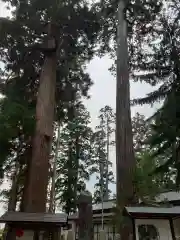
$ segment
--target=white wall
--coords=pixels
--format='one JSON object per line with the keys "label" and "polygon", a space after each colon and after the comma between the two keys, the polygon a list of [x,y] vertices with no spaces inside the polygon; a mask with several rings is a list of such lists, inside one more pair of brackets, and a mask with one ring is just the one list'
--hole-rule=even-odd
{"label": "white wall", "polygon": [[174,229],[176,237],[177,240],[179,240],[180,238],[180,219],[177,219],[173,220]]}
{"label": "white wall", "polygon": [[159,219],[161,220],[151,219],[136,219],[135,222],[136,236],[136,240],[139,240],[138,230],[138,226],[141,225],[154,225],[159,233],[160,239],[157,240],[172,240],[171,230],[170,229],[170,225],[168,220],[163,220]]}
{"label": "white wall", "polygon": [[76,228],[76,223],[73,221],[69,221],[69,224],[73,225],[71,226],[73,227],[69,230],[63,230],[63,227],[61,230],[61,236],[63,236],[63,239],[66,240],[68,239],[68,232],[71,231],[72,231],[72,233],[73,239],[71,240],[75,239],[73,240],[75,240]]}

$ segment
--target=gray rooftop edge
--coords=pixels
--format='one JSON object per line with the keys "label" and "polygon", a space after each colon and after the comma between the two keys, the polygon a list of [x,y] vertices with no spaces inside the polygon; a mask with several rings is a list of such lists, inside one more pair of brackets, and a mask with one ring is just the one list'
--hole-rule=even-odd
{"label": "gray rooftop edge", "polygon": [[154,214],[161,215],[159,214],[170,215],[180,215],[180,206],[170,207],[146,207],[142,206],[144,207],[125,207],[125,209],[130,215],[133,214],[142,214],[140,213],[149,214]]}
{"label": "gray rooftop edge", "polygon": [[[168,192],[163,192],[157,195],[157,197],[155,197],[155,201],[156,203],[160,203],[166,201],[170,202],[175,201],[180,201],[180,191],[166,191]],[[116,201],[115,199],[111,199],[113,200],[105,201],[103,202],[103,206],[104,210],[109,209],[111,209],[115,207],[116,205]],[[93,211],[100,210],[102,209],[102,203],[98,203],[100,204],[94,204],[93,207]],[[140,200],[139,202],[141,203],[142,201]]]}
{"label": "gray rooftop edge", "polygon": [[17,212],[7,212],[0,217],[0,221],[1,223],[8,222],[18,222],[35,223],[50,223],[55,224],[66,223],[67,221],[67,214],[61,213],[52,214],[50,213],[35,213]]}
{"label": "gray rooftop edge", "polygon": [[[28,213],[29,215],[24,216],[23,213],[18,212],[18,215],[20,218],[20,214],[24,219],[24,221],[30,222],[34,221],[35,222],[50,223],[48,222],[55,223],[63,223],[67,221],[67,215],[63,213],[50,214],[48,213],[40,214],[42,213],[36,214],[36,218],[34,218],[35,213]],[[180,191],[167,191],[169,192],[164,192],[159,194],[156,198],[156,202],[159,203],[165,201],[170,201],[168,202],[175,201],[180,201]],[[170,207],[166,208],[162,207],[160,208],[156,207],[133,207],[134,210],[130,209],[133,211],[137,211],[137,208],[141,211],[141,212],[146,210],[147,208],[146,213],[152,213],[152,211],[156,211],[153,213],[157,213],[159,211],[167,211],[165,212],[160,212],[163,213],[172,214],[169,212],[171,208]],[[14,215],[15,213],[17,218],[17,212],[7,212],[0,217],[0,222],[5,222],[5,218],[7,223],[7,221],[16,221],[17,223],[18,219],[14,220]],[[116,201],[114,198],[113,200],[105,201],[103,205],[104,210],[114,208],[116,205]],[[98,203],[100,204],[94,204],[93,207],[93,211],[97,211],[102,209],[102,203]],[[76,219],[78,217],[77,213],[74,214],[68,217],[69,220]],[[174,211],[176,211],[176,214],[180,214],[180,207],[173,207]]]}

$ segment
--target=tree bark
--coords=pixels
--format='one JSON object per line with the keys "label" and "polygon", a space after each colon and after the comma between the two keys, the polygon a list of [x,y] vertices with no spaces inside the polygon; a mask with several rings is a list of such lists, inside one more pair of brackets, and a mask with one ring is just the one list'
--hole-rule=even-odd
{"label": "tree bark", "polygon": [[60,125],[58,122],[58,132],[56,146],[55,154],[54,159],[53,166],[52,179],[51,190],[50,195],[50,199],[49,212],[53,213],[54,211],[55,213],[55,189],[56,177],[56,173],[57,163],[58,155],[60,144]]}
{"label": "tree bark", "polygon": [[[19,162],[17,161],[16,160],[14,172],[12,178],[12,184],[10,192],[10,196],[8,204],[8,211],[15,211],[16,209],[17,198],[18,184],[19,165]],[[4,239],[9,240],[7,239],[13,240],[13,239],[15,240],[16,238],[15,232],[10,225],[6,224],[4,230],[3,235],[3,239],[6,240]]]}
{"label": "tree bark", "polygon": [[[133,148],[133,141],[131,120],[130,103],[130,89],[129,76],[128,55],[127,32],[127,24],[124,13],[125,5],[125,0],[120,0],[118,6],[118,17],[117,40],[117,70],[116,103],[116,163],[117,175],[116,179],[117,183],[117,205],[118,209],[121,213],[124,206],[130,204],[133,198],[134,191],[133,184],[133,173],[135,165],[135,158]],[[118,226],[119,232],[121,235],[121,239],[125,240],[129,239],[130,233],[130,226],[125,224],[122,226]]]}
{"label": "tree bark", "polygon": [[18,160],[15,164],[14,174],[13,175],[12,180],[12,184],[11,188],[9,201],[8,206],[8,211],[15,211],[16,209],[17,197],[18,185],[18,181],[19,167],[19,163]]}
{"label": "tree bark", "polygon": [[26,159],[26,163],[27,165],[24,170],[24,174],[25,176],[23,189],[22,194],[20,205],[20,211],[23,212],[25,211],[25,208],[27,200],[26,201],[28,186],[28,180],[29,180],[27,176],[29,176],[30,163],[32,158],[32,140],[30,140],[30,146],[26,151],[26,155],[25,153]]}
{"label": "tree bark", "polygon": [[109,169],[109,117],[107,113],[106,118],[106,135],[107,133],[106,138],[107,138],[106,141],[107,152],[106,163],[106,184],[105,182],[106,186],[105,199],[107,201],[109,198],[109,175],[108,177]]}
{"label": "tree bark", "polygon": [[51,27],[51,23],[49,26],[47,50],[50,49],[46,55],[40,78],[40,82],[38,94],[37,98],[36,111],[36,127],[32,150],[32,159],[29,167],[29,171],[27,192],[25,210],[27,212],[46,212],[47,190],[49,171],[49,162],[51,146],[53,134],[54,106],[55,108],[55,96],[56,74],[56,51],[51,51],[55,45],[55,38],[53,42]]}

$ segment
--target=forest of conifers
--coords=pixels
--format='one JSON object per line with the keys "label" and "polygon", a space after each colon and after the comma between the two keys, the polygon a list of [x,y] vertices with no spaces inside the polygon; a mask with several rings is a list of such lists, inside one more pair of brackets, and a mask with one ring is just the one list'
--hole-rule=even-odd
{"label": "forest of conifers", "polygon": [[[1,183],[5,181],[7,188],[1,190],[1,200],[6,203],[9,210],[19,209],[23,211],[26,192],[26,178],[33,153],[33,141],[38,120],[37,99],[42,70],[46,59],[50,59],[52,54],[45,45],[48,35],[47,24],[55,26],[51,33],[56,45],[56,55],[54,91],[55,98],[53,118],[53,133],[48,165],[47,209],[60,209],[69,214],[77,210],[77,197],[82,190],[86,190],[88,181],[93,177],[95,180],[93,192],[93,202],[100,202],[102,191],[104,200],[115,198],[116,194],[111,192],[112,184],[117,184],[117,199],[125,204],[132,193],[132,189],[136,196],[150,200],[160,191],[179,188],[180,180],[180,108],[179,104],[180,92],[180,0],[95,0],[4,0],[12,12],[10,18],[0,18],[0,92],[2,96],[0,100],[0,171]],[[110,71],[115,75],[117,80],[116,103],[116,110],[105,102],[97,117],[99,122],[95,129],[91,127],[91,116],[83,103],[85,98],[89,98],[88,93],[93,83],[86,69],[87,64],[96,56],[102,57],[108,54],[115,61]],[[129,80],[149,83],[155,90],[144,97],[130,100],[129,91]],[[153,104],[160,101],[161,106],[149,119],[138,113],[130,120],[130,107],[136,105]],[[116,174],[113,167],[110,156],[112,151],[116,152],[114,162],[116,161]],[[48,87],[42,92],[45,98]],[[101,82],[103,92],[103,79],[97,79]],[[42,173],[46,166],[41,165]],[[125,194],[125,188],[130,192]]]}

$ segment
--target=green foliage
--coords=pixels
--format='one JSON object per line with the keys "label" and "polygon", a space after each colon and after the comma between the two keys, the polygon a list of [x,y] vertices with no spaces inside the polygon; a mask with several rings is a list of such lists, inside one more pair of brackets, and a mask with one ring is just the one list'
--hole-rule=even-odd
{"label": "green foliage", "polygon": [[[5,96],[0,103],[0,177],[4,178],[4,174],[11,178],[12,168],[18,160],[21,170],[19,178],[19,192],[21,196],[25,178],[25,171],[31,155],[32,137],[34,132],[35,122],[35,106],[40,73],[44,58],[47,53],[43,48],[43,44],[47,36],[47,24],[50,20],[56,26],[55,38],[59,47],[57,64],[56,99],[56,118],[61,124],[61,145],[57,168],[56,191],[56,199],[58,203],[68,214],[75,211],[77,196],[81,191],[86,189],[85,181],[89,180],[91,174],[96,174],[98,181],[95,186],[96,190],[94,197],[95,202],[99,202],[102,189],[104,199],[110,193],[106,183],[113,182],[113,175],[107,149],[112,143],[110,139],[113,132],[114,114],[111,108],[107,106],[100,110],[100,124],[94,133],[89,126],[90,120],[89,115],[81,101],[82,96],[88,97],[88,91],[92,82],[85,69],[85,63],[92,59],[95,49],[97,36],[100,44],[100,54],[109,53],[114,57],[115,53],[117,21],[116,16],[118,1],[100,1],[90,7],[88,1],[78,0],[67,1],[45,0],[29,1],[5,0],[10,6],[14,7],[12,20],[0,19],[0,58],[3,63],[3,67],[0,71],[0,93]],[[139,196],[147,195],[154,196],[156,191],[163,187],[159,177],[149,174],[163,162],[163,167],[171,167],[179,169],[179,129],[179,121],[169,116],[177,116],[179,85],[179,37],[179,27],[178,23],[179,10],[174,4],[170,6],[174,13],[175,18],[171,22],[161,11],[160,15],[161,1],[135,0],[137,1],[127,1],[125,16],[128,23],[128,39],[130,58],[130,70],[135,80],[145,81],[153,85],[162,84],[158,90],[150,94],[147,98],[134,100],[134,103],[151,103],[160,99],[166,99],[164,106],[157,114],[156,121],[152,127],[155,135],[152,136],[150,145],[153,149],[153,157],[147,154],[142,143],[146,138],[147,129],[144,119],[137,115],[134,124],[134,144],[137,155],[137,167],[135,177]],[[146,71],[148,74],[136,75],[138,71]],[[148,53],[143,46],[149,47],[152,51]],[[170,184],[169,175],[167,175],[166,185]],[[160,39],[159,43],[152,43],[156,38]],[[147,182],[146,186],[142,183],[143,178]],[[171,108],[172,104],[176,104],[177,108]],[[158,164],[154,160],[159,155]],[[176,97],[172,101],[171,96]],[[177,182],[180,177],[178,173]]]}
{"label": "green foliage", "polygon": [[0,237],[4,237],[3,236],[4,229],[2,227],[0,230]]}
{"label": "green foliage", "polygon": [[145,116],[141,115],[137,112],[136,114],[132,119],[133,140],[135,153],[136,157],[136,168],[134,174],[134,186],[136,190],[136,193],[137,197],[144,200],[145,197],[149,199],[151,199],[158,193],[159,189],[159,185],[157,185],[156,176],[155,176],[151,174],[154,170],[156,167],[156,161],[155,159],[151,157],[150,153],[151,151],[149,146],[147,143],[147,139],[151,136],[152,132],[150,125],[150,123],[146,121]]}
{"label": "green foliage", "polygon": [[93,135],[92,143],[93,153],[92,165],[91,170],[96,176],[97,181],[94,187],[95,187],[94,197],[93,198],[94,202],[101,202],[102,198],[105,200],[108,200],[111,192],[109,188],[109,183],[114,183],[114,178],[113,173],[111,167],[112,167],[112,163],[109,159],[110,155],[110,149],[114,142],[112,139],[114,132],[115,128],[114,130],[115,115],[112,108],[109,106],[105,106],[104,108],[100,109],[99,121],[99,125],[97,126],[95,131]]}
{"label": "green foliage", "polygon": [[179,108],[177,100],[180,98],[171,93],[166,100],[163,106],[156,114],[154,122],[152,125],[153,133],[149,139],[149,143],[152,150],[153,148],[152,156],[161,158],[161,162],[155,172],[157,173],[172,174],[172,179],[176,180],[177,187],[179,187],[179,182],[180,184],[179,177],[180,172],[179,161],[179,128],[180,130],[179,121],[178,108]]}
{"label": "green foliage", "polygon": [[[153,0],[152,1],[146,0],[129,0],[124,2],[126,6],[124,14],[128,24],[128,38],[129,56],[130,54],[129,62],[130,66],[138,62],[137,59],[138,51],[140,51],[144,41],[151,29],[154,24],[156,17],[160,10],[162,6],[162,1],[160,0],[159,1]],[[99,38],[100,42],[100,49],[99,53],[102,54],[108,53],[115,61],[116,57],[116,51],[117,29],[117,12],[119,0],[109,0],[107,1],[99,0],[95,8],[99,11],[100,18],[100,22],[102,27],[101,29]],[[113,73],[115,71],[115,66],[112,66]],[[130,69],[131,72],[131,66]]]}
{"label": "green foliage", "polygon": [[[152,135],[149,139],[148,142],[151,152],[152,158],[158,158],[159,162],[155,171],[156,174],[163,174],[165,179],[167,176],[171,176],[172,181],[176,180],[177,187],[179,187],[180,172],[179,163],[179,108],[178,104],[180,92],[179,83],[180,72],[179,45],[179,27],[180,5],[179,1],[171,1],[167,3],[166,8],[161,10],[161,12],[157,15],[153,25],[149,25],[150,29],[147,36],[143,39],[144,43],[144,46],[141,45],[139,51],[137,51],[136,60],[137,61],[130,65],[133,72],[133,79],[136,81],[143,81],[157,88],[145,97],[132,100],[132,104],[153,104],[154,102],[163,101],[162,107],[157,111],[151,119],[153,122],[151,126],[152,130]],[[171,187],[174,187],[174,184],[170,184]]]}
{"label": "green foliage", "polygon": [[168,157],[168,153],[163,151],[163,156],[157,153],[160,149],[160,145],[156,145],[152,146],[152,140],[157,141],[158,136],[161,139],[160,132],[155,136],[155,125],[149,120],[147,121],[144,116],[137,113],[132,119],[132,120],[134,147],[136,155],[136,167],[134,175],[134,184],[136,189],[136,193],[139,198],[144,201],[153,201],[155,196],[160,192],[166,191],[171,189],[175,187],[174,175],[173,170],[166,172],[160,172],[156,170],[167,161]]}
{"label": "green foliage", "polygon": [[[0,58],[3,63],[0,73],[1,82],[0,87],[0,93],[6,97],[1,101],[0,112],[0,129],[2,130],[0,134],[0,164],[8,177],[11,177],[11,169],[15,162],[19,161],[21,165],[23,174],[31,157],[32,138],[34,133],[36,96],[39,83],[39,77],[41,72],[41,68],[44,61],[44,57],[47,53],[44,49],[44,43],[47,36],[47,23],[50,21],[55,24],[56,29],[55,34],[55,38],[59,47],[57,66],[56,97],[56,119],[67,124],[69,120],[68,114],[72,114],[72,109],[71,102],[76,100],[77,97],[88,96],[88,89],[93,84],[85,68],[85,63],[91,59],[93,55],[99,26],[97,15],[87,2],[79,0],[69,1],[32,1],[20,1],[8,0],[3,2],[8,3],[10,7],[13,7],[13,16],[10,20],[6,19],[0,19]],[[21,176],[21,188],[24,184],[25,176]]]}
{"label": "green foliage", "polygon": [[[1,99],[0,114],[0,161],[1,165],[7,176],[8,172],[11,172],[14,160],[19,161],[22,165],[26,163],[27,159],[24,155],[26,151],[29,147],[30,139],[34,130],[35,123],[34,118],[34,110],[24,102],[21,103],[15,100],[15,98],[13,102],[13,96],[10,98],[6,97]],[[14,87],[14,93],[16,90]]]}
{"label": "green foliage", "polygon": [[143,152],[138,158],[136,168],[134,182],[135,182],[136,192],[137,196],[142,200],[144,200],[144,198],[147,198],[149,200],[153,200],[154,198],[160,190],[160,187],[157,181],[157,177],[156,177],[151,174],[155,169],[156,167],[154,159],[146,152]]}
{"label": "green foliage", "polygon": [[141,154],[141,153],[143,150],[147,150],[149,147],[147,143],[147,140],[150,135],[151,137],[151,128],[149,123],[145,118],[145,116],[138,113],[136,113],[134,117],[132,119],[132,126],[133,140],[134,150],[136,154],[136,155]]}
{"label": "green foliage", "polygon": [[156,196],[161,192],[174,189],[175,185],[175,181],[173,181],[173,179],[172,172],[168,174],[157,172],[155,173],[156,170],[162,160],[162,159],[153,157],[150,153],[145,151],[145,152],[140,153],[142,154],[138,156],[137,161],[136,169],[134,177],[134,180],[136,189],[136,193],[139,198],[146,203],[153,201],[154,201]]}
{"label": "green foliage", "polygon": [[[151,31],[148,35],[148,40],[144,41],[145,46],[141,48],[137,54],[136,61],[131,67],[134,72],[133,79],[143,81],[153,86],[157,86],[157,90],[153,91],[143,98],[134,99],[133,104],[144,104],[146,103],[151,104],[157,101],[163,100],[167,97],[173,92],[179,91],[179,78],[180,74],[179,61],[179,20],[178,22],[180,12],[179,9],[179,1],[174,1],[167,4],[168,9],[168,13],[164,10],[157,16],[153,26],[151,26]],[[141,70],[142,74],[139,73]]]}
{"label": "green foliage", "polygon": [[73,104],[74,113],[74,117],[68,119],[68,122],[63,125],[61,129],[60,142],[59,158],[57,164],[56,194],[56,199],[60,208],[61,206],[65,212],[69,214],[76,211],[77,203],[77,198],[80,192],[86,189],[86,185],[85,182],[89,180],[90,175],[88,169],[91,163],[91,139],[93,134],[92,129],[88,126],[90,122],[90,118],[89,114],[86,109],[82,103],[77,101]]}

